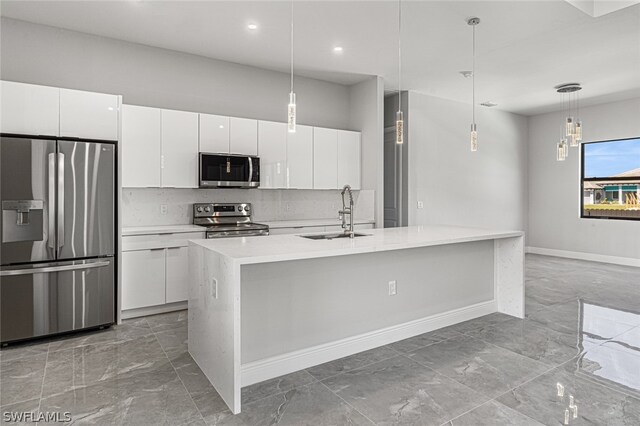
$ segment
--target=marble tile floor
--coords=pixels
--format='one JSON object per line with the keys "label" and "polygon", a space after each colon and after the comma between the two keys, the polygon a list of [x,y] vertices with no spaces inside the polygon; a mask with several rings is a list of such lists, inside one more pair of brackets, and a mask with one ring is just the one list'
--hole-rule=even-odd
{"label": "marble tile floor", "polygon": [[233,416],[187,352],[187,316],[185,311],[130,320],[108,330],[6,348],[0,352],[0,422],[7,424],[4,412],[69,412],[75,424],[158,425],[514,425],[563,425],[567,413],[569,425],[640,425],[640,269],[533,255],[526,255],[526,318],[522,320],[500,314],[493,314],[250,386],[242,390],[243,412]]}

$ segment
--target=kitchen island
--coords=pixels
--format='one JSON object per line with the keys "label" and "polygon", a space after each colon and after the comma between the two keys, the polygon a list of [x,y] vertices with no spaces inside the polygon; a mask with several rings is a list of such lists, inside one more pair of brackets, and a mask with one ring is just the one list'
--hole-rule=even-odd
{"label": "kitchen island", "polygon": [[190,241],[189,252],[190,272],[188,342],[189,352],[233,412],[239,414],[241,407],[241,387],[390,343],[494,312],[500,312],[522,318],[524,314],[524,256],[523,233],[519,231],[503,231],[447,226],[416,226],[363,231],[366,236],[325,240],[311,240],[298,235],[286,235]]}

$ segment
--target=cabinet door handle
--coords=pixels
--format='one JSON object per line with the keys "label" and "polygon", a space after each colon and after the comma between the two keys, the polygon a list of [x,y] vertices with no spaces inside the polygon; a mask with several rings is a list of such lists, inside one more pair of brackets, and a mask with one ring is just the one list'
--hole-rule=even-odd
{"label": "cabinet door handle", "polygon": [[161,247],[157,248],[152,248],[148,250],[150,251],[158,251],[163,250],[166,248],[164,247]]}

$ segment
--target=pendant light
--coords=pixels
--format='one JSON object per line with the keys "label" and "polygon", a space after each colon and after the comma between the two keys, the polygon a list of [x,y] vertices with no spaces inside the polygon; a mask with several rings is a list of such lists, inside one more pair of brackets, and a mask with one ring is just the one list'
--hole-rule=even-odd
{"label": "pendant light", "polygon": [[556,91],[562,95],[562,107],[565,117],[562,128],[562,134],[561,139],[557,146],[557,161],[564,161],[568,155],[569,151],[569,147],[578,147],[582,139],[582,123],[579,117],[579,96],[578,92],[582,89],[579,83],[568,83],[559,85],[555,87]]}
{"label": "pendant light", "polygon": [[396,114],[396,144],[400,145],[403,144],[404,134],[404,123],[402,107],[401,88],[401,77],[402,73],[401,66],[402,63],[401,58],[401,41],[402,15],[401,0],[398,0],[398,110]]}
{"label": "pendant light", "polygon": [[478,150],[478,139],[477,128],[475,118],[475,58],[476,54],[475,37],[475,32],[476,26],[480,23],[480,19],[476,17],[472,17],[467,20],[468,25],[472,26],[472,30],[473,34],[472,39],[472,122],[470,132],[470,149],[473,153]]}
{"label": "pendant light", "polygon": [[294,71],[293,66],[294,44],[294,21],[293,0],[291,2],[291,13],[290,36],[290,90],[288,108],[288,116],[287,120],[289,133],[296,133],[296,95],[294,91]]}

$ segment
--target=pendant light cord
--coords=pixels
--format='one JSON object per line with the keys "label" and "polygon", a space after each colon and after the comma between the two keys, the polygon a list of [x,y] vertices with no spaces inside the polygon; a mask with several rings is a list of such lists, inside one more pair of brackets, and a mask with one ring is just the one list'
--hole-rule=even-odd
{"label": "pendant light cord", "polygon": [[291,2],[291,14],[290,37],[290,74],[291,72],[290,79],[290,91],[293,92],[294,84],[293,80],[294,70],[293,60],[294,54],[294,9],[293,0]]}
{"label": "pendant light cord", "polygon": [[472,122],[475,127],[475,66],[476,48],[475,37],[476,25],[473,25],[472,30],[472,87]]}
{"label": "pendant light cord", "polygon": [[401,80],[402,76],[401,67],[402,62],[401,49],[401,38],[402,32],[401,34],[402,20],[402,11],[401,0],[398,0],[398,111],[401,111],[402,107],[401,98]]}

